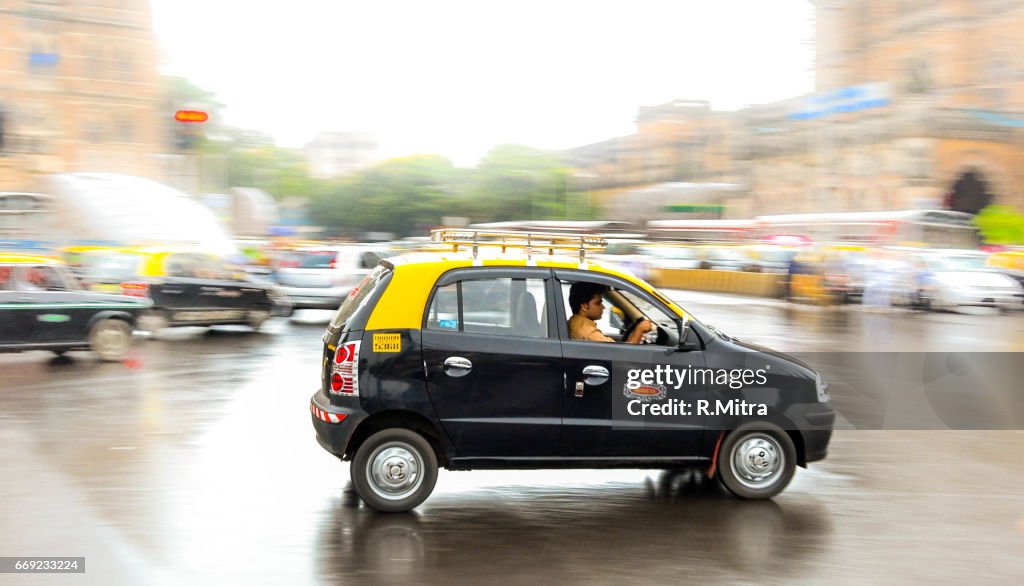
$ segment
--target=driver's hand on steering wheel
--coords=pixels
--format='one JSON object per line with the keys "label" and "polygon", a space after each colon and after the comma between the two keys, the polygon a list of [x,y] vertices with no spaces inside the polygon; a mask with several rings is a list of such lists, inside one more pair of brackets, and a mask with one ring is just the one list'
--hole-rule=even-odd
{"label": "driver's hand on steering wheel", "polygon": [[647,333],[655,329],[654,323],[650,320],[646,318],[643,318],[637,327],[642,333]]}

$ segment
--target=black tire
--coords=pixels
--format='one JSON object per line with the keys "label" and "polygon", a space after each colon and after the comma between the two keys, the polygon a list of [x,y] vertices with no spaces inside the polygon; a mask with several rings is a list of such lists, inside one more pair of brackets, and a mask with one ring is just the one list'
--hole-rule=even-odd
{"label": "black tire", "polygon": [[258,315],[250,315],[248,322],[249,327],[255,332],[259,332],[264,324],[270,317],[270,312],[253,312]]}
{"label": "black tire", "polygon": [[[358,449],[351,463],[350,470],[353,485],[360,498],[370,507],[383,512],[402,512],[410,510],[422,503],[431,493],[437,480],[438,466],[436,454],[427,440],[418,433],[402,428],[390,428],[378,432],[369,437]],[[411,469],[416,478],[406,479]],[[394,475],[387,472],[389,466],[395,470]],[[388,450],[392,450],[389,458]]]}
{"label": "black tire", "polygon": [[95,324],[90,331],[89,336],[90,347],[102,361],[119,361],[124,358],[131,346],[132,328],[127,322],[117,319],[109,318],[101,320]]}
{"label": "black tire", "polygon": [[784,430],[770,422],[751,422],[742,425],[728,435],[723,442],[718,457],[717,471],[719,479],[728,490],[739,497],[747,499],[767,499],[775,496],[784,490],[794,475],[796,464],[796,450],[792,440]]}

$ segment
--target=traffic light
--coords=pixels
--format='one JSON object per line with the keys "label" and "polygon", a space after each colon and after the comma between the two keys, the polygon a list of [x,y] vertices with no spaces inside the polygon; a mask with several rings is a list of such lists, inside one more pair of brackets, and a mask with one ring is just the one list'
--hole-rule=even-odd
{"label": "traffic light", "polygon": [[203,123],[207,121],[209,117],[206,112],[195,110],[178,110],[175,114],[175,120],[184,123]]}
{"label": "traffic light", "polygon": [[190,150],[195,148],[197,142],[202,136],[202,124],[208,121],[209,116],[206,112],[199,110],[179,110],[174,114],[175,124],[175,132],[174,141],[176,149],[185,150]]}

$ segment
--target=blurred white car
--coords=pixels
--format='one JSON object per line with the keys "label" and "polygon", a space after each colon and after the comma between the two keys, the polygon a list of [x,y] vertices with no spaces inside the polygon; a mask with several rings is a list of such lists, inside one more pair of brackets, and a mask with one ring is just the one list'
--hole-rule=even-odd
{"label": "blurred white car", "polygon": [[749,270],[754,265],[745,250],[737,246],[725,244],[690,244],[686,245],[652,245],[642,248],[648,257],[651,268],[672,269],[698,269],[736,271]]}
{"label": "blurred white car", "polygon": [[627,270],[634,275],[645,280],[649,277],[650,268],[650,260],[645,252],[646,241],[634,239],[613,239],[608,241],[605,252],[592,255],[594,259],[600,262],[616,265]]}
{"label": "blurred white car", "polygon": [[1024,303],[1024,289],[1017,281],[986,266],[987,254],[967,251],[937,251],[921,255],[927,268],[927,272],[922,278],[924,294],[928,304],[934,309],[956,310],[961,307],[993,307],[1003,309],[1020,309]]}
{"label": "blurred white car", "polygon": [[643,252],[649,260],[650,267],[658,269],[699,269],[701,261],[699,257],[697,248],[692,246],[658,245],[652,245],[642,248]]}
{"label": "blurred white car", "polygon": [[351,245],[318,247],[298,250],[291,254],[289,266],[279,267],[277,274],[278,290],[292,302],[294,309],[336,309],[366,274],[376,267],[381,259],[390,256],[385,247],[355,244]]}

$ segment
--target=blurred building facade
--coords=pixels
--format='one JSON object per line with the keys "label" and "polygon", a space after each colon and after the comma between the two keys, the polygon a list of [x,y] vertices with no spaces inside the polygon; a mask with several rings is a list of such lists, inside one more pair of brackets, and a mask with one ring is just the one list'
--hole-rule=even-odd
{"label": "blurred building facade", "polygon": [[353,173],[371,165],[378,161],[378,144],[371,134],[356,132],[324,132],[317,135],[305,148],[305,152],[311,176],[323,179],[327,179],[339,177]]}
{"label": "blurred building facade", "polygon": [[[747,198],[739,197],[734,189],[721,190],[719,186],[736,184],[745,174],[737,165],[731,142],[735,136],[735,118],[733,113],[713,110],[708,101],[677,100],[664,104],[640,108],[636,122],[638,130],[635,134],[578,147],[562,153],[567,163],[576,170],[574,177],[576,190],[587,192],[607,210],[633,206],[622,202],[634,201],[648,194],[659,194],[659,201],[668,196],[676,207],[685,203],[700,204],[703,210],[718,209],[710,217],[720,217],[726,210],[733,215],[747,213]],[[646,206],[652,213],[659,210]],[[729,206],[722,200],[728,196]],[[704,211],[697,214],[704,216],[709,215]],[[694,213],[680,212],[690,217]]]}
{"label": "blurred building facade", "polygon": [[148,0],[8,0],[0,6],[0,190],[22,189],[44,174],[75,171],[116,172],[151,178],[157,174],[156,154],[160,151],[159,90],[156,41],[153,34]]}
{"label": "blurred building facade", "polygon": [[[928,3],[905,0],[816,0],[816,93],[732,112],[716,112],[703,103],[681,101],[639,110],[636,134],[574,149],[565,153],[569,162],[608,198],[665,181],[745,185],[746,196],[726,202],[723,216],[738,217],[772,213],[944,208],[975,213],[992,202],[1024,207],[1024,43],[1017,31],[1024,22],[1024,4],[1018,0],[938,0]],[[703,201],[680,202],[721,204],[710,191]]]}

